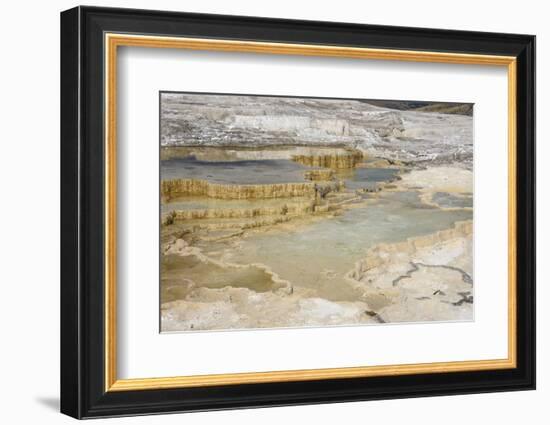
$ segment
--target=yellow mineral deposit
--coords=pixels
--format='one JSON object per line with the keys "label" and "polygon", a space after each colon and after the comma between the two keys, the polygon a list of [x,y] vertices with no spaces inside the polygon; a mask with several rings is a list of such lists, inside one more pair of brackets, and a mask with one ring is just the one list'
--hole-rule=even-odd
{"label": "yellow mineral deposit", "polygon": [[362,152],[353,150],[355,151],[349,151],[343,154],[330,154],[308,155],[296,155],[292,156],[292,160],[301,164],[313,167],[321,167],[333,169],[346,169],[355,167],[363,158]]}
{"label": "yellow mineral deposit", "polygon": [[161,186],[161,192],[163,199],[167,201],[174,198],[185,196],[203,196],[220,199],[261,199],[315,196],[316,190],[316,185],[310,182],[270,184],[253,185],[253,184],[242,185],[238,184],[223,184],[211,183],[205,180],[189,179],[175,179],[171,180],[163,180]]}
{"label": "yellow mineral deposit", "polygon": [[333,179],[334,177],[334,171],[330,169],[317,169],[315,170],[305,171],[304,175],[307,180],[314,181],[329,181]]}

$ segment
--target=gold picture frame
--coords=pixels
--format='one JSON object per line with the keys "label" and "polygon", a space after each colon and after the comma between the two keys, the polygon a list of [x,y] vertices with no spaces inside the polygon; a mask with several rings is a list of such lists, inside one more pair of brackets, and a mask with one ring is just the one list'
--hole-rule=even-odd
{"label": "gold picture frame", "polygon": [[[516,134],[515,130],[516,106],[516,58],[511,56],[500,56],[419,51],[326,46],[189,38],[167,37],[106,33],[105,38],[105,61],[106,83],[105,88],[106,110],[106,121],[105,146],[107,169],[105,193],[106,214],[105,253],[106,274],[105,279],[105,336],[105,391],[143,390],[275,382],[418,374],[427,373],[491,370],[512,368],[516,367],[516,251]],[[386,60],[498,66],[507,68],[508,78],[508,224],[509,231],[508,250],[508,357],[504,359],[354,367],[223,374],[133,379],[117,379],[116,370],[116,202],[116,136],[117,52],[119,47],[142,47],[291,55],[322,56],[371,60]]]}

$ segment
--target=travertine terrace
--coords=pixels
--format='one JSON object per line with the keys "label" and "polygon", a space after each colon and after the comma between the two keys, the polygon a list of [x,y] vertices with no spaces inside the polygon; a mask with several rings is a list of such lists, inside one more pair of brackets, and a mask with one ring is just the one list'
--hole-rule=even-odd
{"label": "travertine terrace", "polygon": [[400,110],[372,105],[368,101],[273,97],[206,95],[163,93],[161,101],[161,331],[182,331],[421,322],[473,319],[474,279],[472,260],[473,230],[472,116],[425,112],[410,107]]}

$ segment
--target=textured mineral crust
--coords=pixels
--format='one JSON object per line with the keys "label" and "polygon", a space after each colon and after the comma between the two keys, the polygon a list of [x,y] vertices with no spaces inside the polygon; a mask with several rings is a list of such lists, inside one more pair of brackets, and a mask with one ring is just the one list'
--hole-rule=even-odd
{"label": "textured mineral crust", "polygon": [[354,148],[371,156],[411,162],[428,163],[460,162],[466,166],[471,166],[473,154],[472,116],[410,110],[398,110],[376,106],[365,101],[352,100],[284,98],[268,98],[253,96],[237,96],[176,94],[164,93],[161,106],[161,146],[244,146],[251,148],[288,145],[293,146],[338,146]]}
{"label": "textured mineral crust", "polygon": [[368,299],[369,295],[385,298],[389,302],[377,311],[378,317],[385,322],[402,322],[460,320],[472,319],[473,286],[472,269],[472,221],[456,223],[453,228],[441,231],[422,237],[412,238],[402,242],[391,244],[381,244],[368,251],[365,258],[356,263],[355,269],[348,274],[349,278],[355,280],[358,286],[364,289],[364,297]]}
{"label": "textured mineral crust", "polygon": [[[373,248],[345,276],[357,290],[356,302],[327,300],[316,296],[315,291],[291,284],[263,265],[256,264],[245,266],[216,261],[204,255],[200,250],[190,247],[180,238],[167,247],[164,255],[177,255],[191,259],[186,264],[189,270],[184,284],[171,282],[180,293],[162,304],[162,327],[168,331],[307,326],[455,320],[471,320],[473,313],[472,240],[472,222],[459,222],[453,228],[394,244],[381,244]],[[202,274],[200,267],[209,269],[209,286],[195,284],[193,273]],[[167,280],[173,278],[167,270]],[[221,280],[218,287],[213,282]]]}
{"label": "textured mineral crust", "polygon": [[215,330],[473,320],[474,314],[472,125],[471,104],[448,105],[407,102],[372,102],[367,101],[180,94],[163,93],[161,101],[161,331]]}

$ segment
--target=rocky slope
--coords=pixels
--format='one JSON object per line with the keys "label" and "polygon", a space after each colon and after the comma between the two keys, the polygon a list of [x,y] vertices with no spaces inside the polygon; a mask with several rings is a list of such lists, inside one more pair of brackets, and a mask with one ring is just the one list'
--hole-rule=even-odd
{"label": "rocky slope", "polygon": [[236,96],[163,93],[161,97],[161,146],[220,146],[263,147],[288,145],[353,147],[369,155],[410,162],[446,163],[459,161],[466,166],[471,166],[473,150],[473,120],[471,116],[446,114],[430,112],[396,110],[372,105],[363,101],[353,100],[295,98],[254,96]]}

